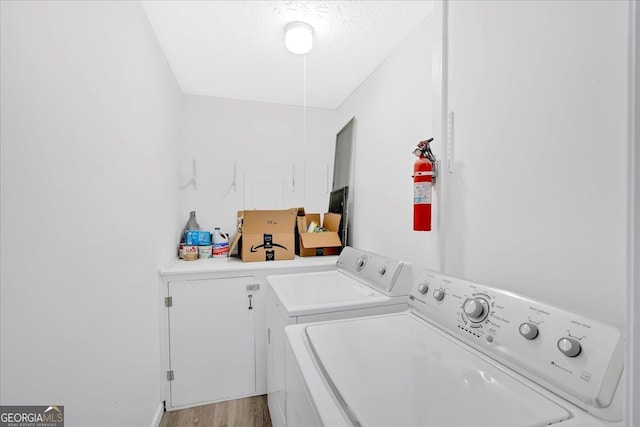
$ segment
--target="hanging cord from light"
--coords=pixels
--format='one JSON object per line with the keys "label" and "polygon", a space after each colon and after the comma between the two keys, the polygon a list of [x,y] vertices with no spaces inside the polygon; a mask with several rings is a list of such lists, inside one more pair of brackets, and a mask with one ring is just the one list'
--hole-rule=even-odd
{"label": "hanging cord from light", "polygon": [[[303,55],[303,152],[306,152],[307,142],[307,81],[306,54],[313,48],[313,29],[309,24],[298,21],[288,23],[285,29],[285,45],[288,50],[295,54]],[[295,192],[295,168],[292,168],[292,184]],[[306,179],[303,179],[303,197],[306,197]],[[305,172],[306,170],[306,157],[303,161]]]}
{"label": "hanging cord from light", "polygon": [[[306,53],[303,56],[303,153],[306,153],[307,145],[307,107],[307,81],[306,58]],[[306,176],[303,180],[303,196],[306,200]],[[306,156],[304,156],[304,172],[306,175]]]}
{"label": "hanging cord from light", "polygon": [[306,121],[307,99],[307,80],[306,59],[306,55],[304,55],[303,60],[303,139],[305,149],[306,147]]}

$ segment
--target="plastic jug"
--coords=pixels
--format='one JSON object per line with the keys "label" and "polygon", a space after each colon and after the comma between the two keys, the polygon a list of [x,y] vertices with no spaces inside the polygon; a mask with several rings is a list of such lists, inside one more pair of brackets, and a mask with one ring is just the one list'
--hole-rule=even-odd
{"label": "plastic jug", "polygon": [[224,257],[228,256],[229,248],[229,242],[228,237],[221,233],[220,228],[217,226],[212,234],[213,246],[213,257]]}
{"label": "plastic jug", "polygon": [[182,231],[180,239],[180,243],[185,243],[186,241],[186,234],[187,230],[200,230],[200,227],[196,219],[196,212],[191,210],[189,219]]}
{"label": "plastic jug", "polygon": [[187,223],[181,232],[178,250],[178,255],[180,259],[184,259],[184,246],[186,246],[186,235],[188,230],[199,230],[200,227],[196,219],[196,212],[191,210],[189,219]]}

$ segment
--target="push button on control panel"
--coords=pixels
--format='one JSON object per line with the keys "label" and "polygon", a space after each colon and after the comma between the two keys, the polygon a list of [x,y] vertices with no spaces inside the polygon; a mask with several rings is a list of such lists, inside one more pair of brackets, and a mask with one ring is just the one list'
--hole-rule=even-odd
{"label": "push button on control panel", "polygon": [[378,268],[378,272],[381,276],[385,274],[386,272],[386,267],[384,266],[382,266]]}

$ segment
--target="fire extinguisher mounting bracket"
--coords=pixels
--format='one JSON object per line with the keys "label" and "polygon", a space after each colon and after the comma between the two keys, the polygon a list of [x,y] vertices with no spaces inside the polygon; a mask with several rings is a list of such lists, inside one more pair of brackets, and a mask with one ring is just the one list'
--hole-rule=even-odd
{"label": "fire extinguisher mounting bracket", "polygon": [[435,185],[439,170],[438,169],[438,164],[436,160],[435,156],[431,150],[430,145],[434,138],[430,138],[430,139],[419,142],[417,148],[412,152],[416,157],[423,158],[427,158],[432,164],[433,170],[428,172],[424,171],[419,172],[415,173],[412,177],[419,176],[432,176],[432,184]]}

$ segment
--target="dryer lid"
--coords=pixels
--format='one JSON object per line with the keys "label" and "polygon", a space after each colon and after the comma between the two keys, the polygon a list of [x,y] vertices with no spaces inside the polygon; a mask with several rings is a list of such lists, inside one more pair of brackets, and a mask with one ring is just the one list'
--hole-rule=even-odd
{"label": "dryer lid", "polygon": [[568,411],[522,382],[509,375],[468,348],[411,315],[404,314],[349,320],[336,323],[308,325],[305,331],[315,359],[341,405],[354,424],[368,427],[397,425],[408,426],[469,426],[482,427],[542,426],[570,418]]}

